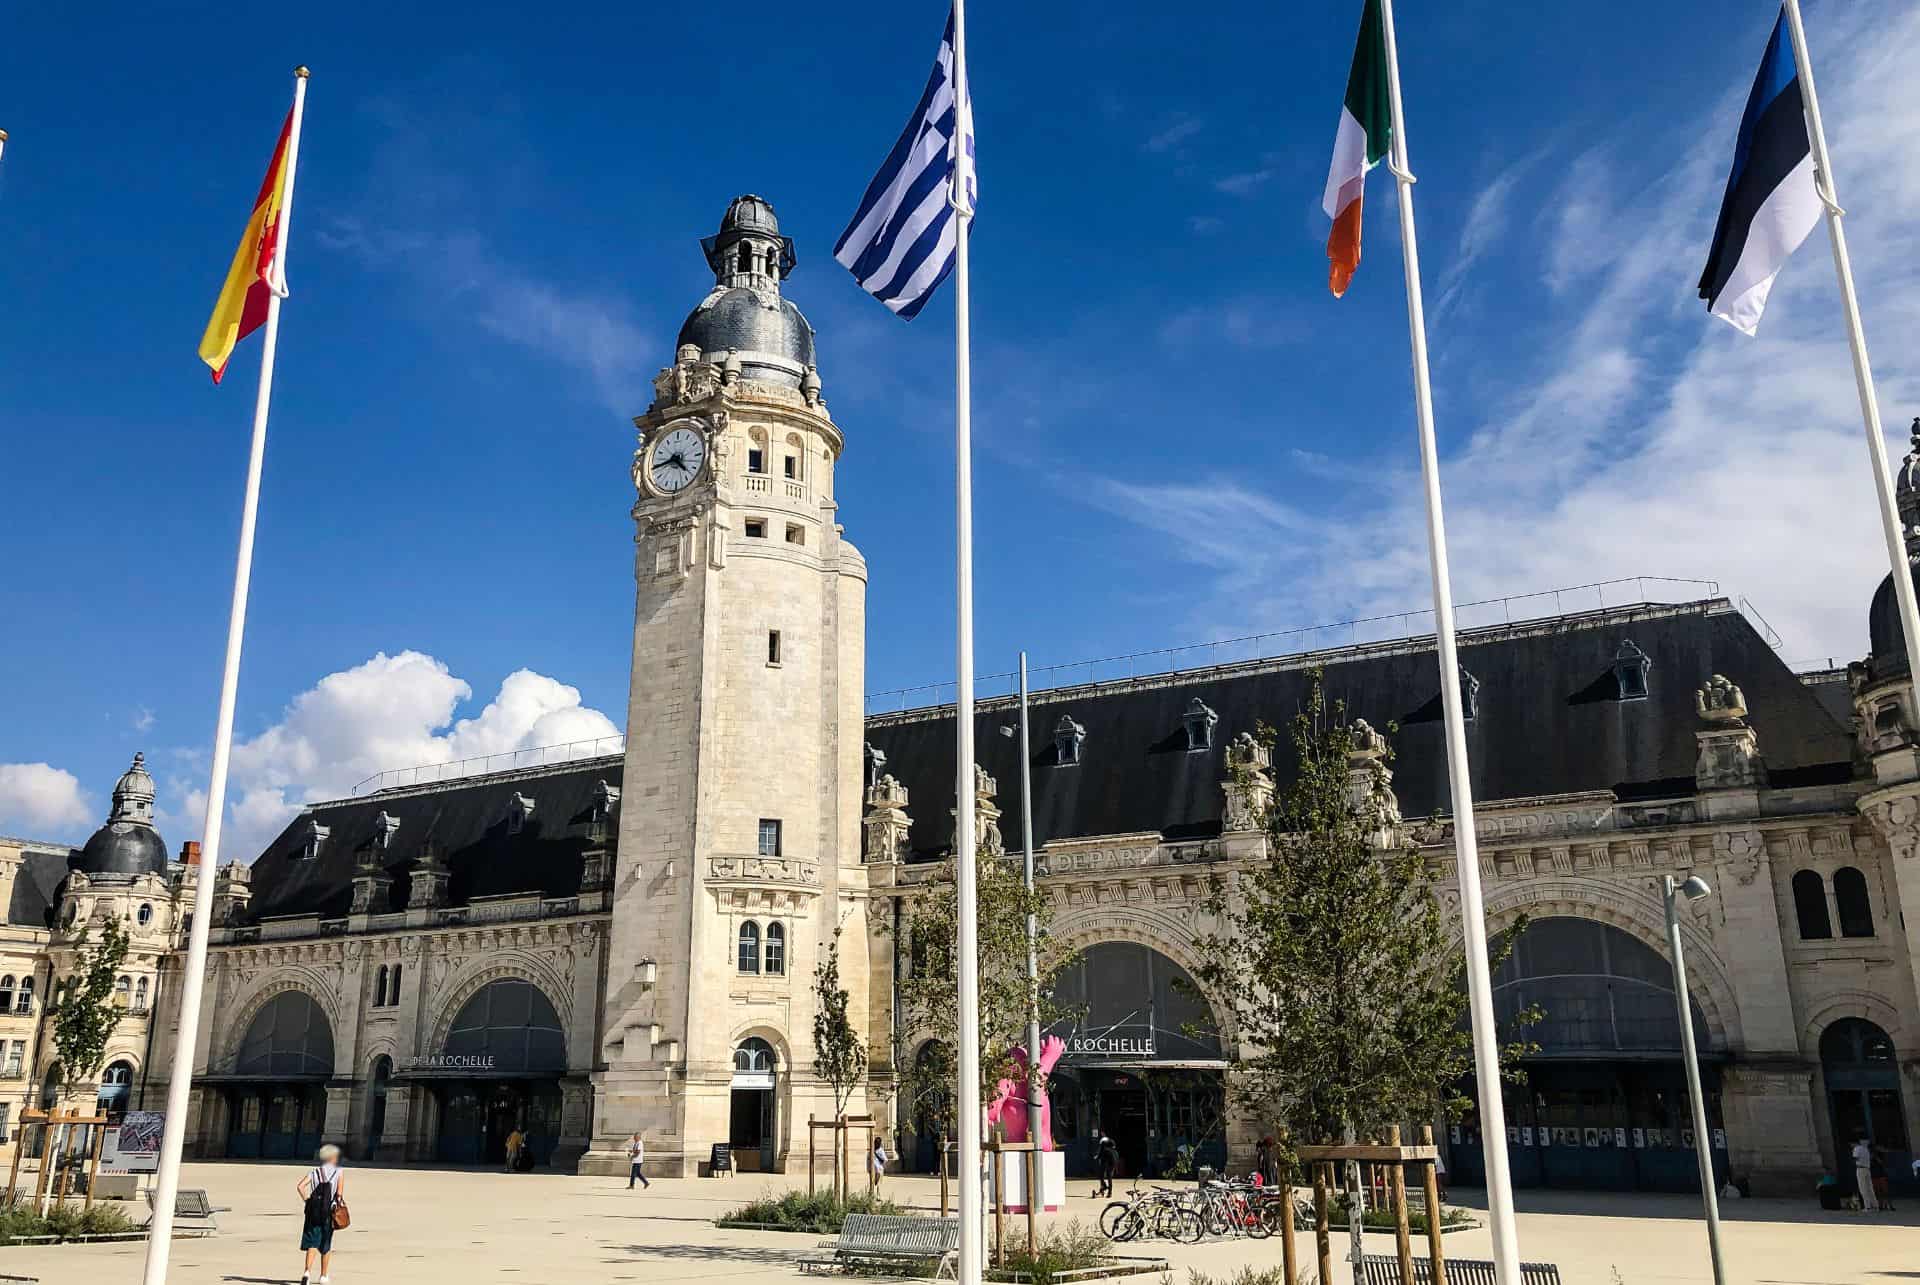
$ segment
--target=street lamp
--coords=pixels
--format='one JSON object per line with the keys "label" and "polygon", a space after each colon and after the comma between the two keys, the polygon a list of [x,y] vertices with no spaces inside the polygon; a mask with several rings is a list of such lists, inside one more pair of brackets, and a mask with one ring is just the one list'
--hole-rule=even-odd
{"label": "street lamp", "polygon": [[1712,895],[1710,886],[1698,875],[1679,883],[1669,874],[1664,877],[1664,899],[1668,942],[1672,959],[1683,1054],[1689,1092],[1715,1285],[1726,1285],[1720,1245],[1720,1226],[1709,1129],[1693,1030],[1677,909],[1679,896],[1693,903]]}

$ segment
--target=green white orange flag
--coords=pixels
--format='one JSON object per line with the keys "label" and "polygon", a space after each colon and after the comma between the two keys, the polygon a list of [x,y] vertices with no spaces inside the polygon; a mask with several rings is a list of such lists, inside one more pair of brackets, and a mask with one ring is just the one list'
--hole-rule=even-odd
{"label": "green white orange flag", "polygon": [[271,292],[284,288],[279,279],[278,262],[282,247],[281,228],[288,169],[288,150],[294,119],[291,110],[280,134],[269,168],[197,351],[211,369],[214,383],[219,383],[235,345],[265,322]]}
{"label": "green white orange flag", "polygon": [[1337,298],[1345,292],[1360,261],[1362,210],[1366,174],[1390,152],[1391,112],[1388,67],[1380,0],[1365,0],[1360,27],[1322,204],[1333,223],[1327,247],[1330,264],[1329,285]]}

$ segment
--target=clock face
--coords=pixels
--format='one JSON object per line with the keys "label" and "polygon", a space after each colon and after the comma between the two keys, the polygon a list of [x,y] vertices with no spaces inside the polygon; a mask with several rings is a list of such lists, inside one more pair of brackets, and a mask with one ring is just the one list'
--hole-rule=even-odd
{"label": "clock face", "polygon": [[700,475],[706,461],[707,445],[701,433],[685,425],[672,428],[655,441],[649,457],[648,470],[654,487],[663,494],[672,495],[684,490]]}

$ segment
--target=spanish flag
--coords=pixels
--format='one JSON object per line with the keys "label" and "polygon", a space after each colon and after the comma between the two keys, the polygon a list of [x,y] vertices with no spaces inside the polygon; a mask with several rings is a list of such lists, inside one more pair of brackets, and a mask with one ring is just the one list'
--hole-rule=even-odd
{"label": "spanish flag", "polygon": [[280,235],[288,169],[288,151],[294,120],[291,110],[280,133],[270,165],[197,351],[211,369],[214,383],[219,384],[236,343],[265,323],[270,295],[278,287],[278,260],[282,249]]}

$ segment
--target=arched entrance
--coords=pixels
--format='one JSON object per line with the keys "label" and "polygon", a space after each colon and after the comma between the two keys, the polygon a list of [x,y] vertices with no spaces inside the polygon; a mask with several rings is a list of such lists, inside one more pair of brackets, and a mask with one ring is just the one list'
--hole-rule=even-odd
{"label": "arched entrance", "polygon": [[776,1092],[777,1063],[773,1047],[761,1037],[746,1037],[734,1050],[732,1071],[729,1140],[736,1168],[745,1171],[772,1172],[776,1167],[778,1138]]}
{"label": "arched entrance", "polygon": [[369,1079],[366,1141],[364,1154],[369,1157],[377,1157],[385,1130],[388,1098],[393,1072],[393,1063],[390,1057],[382,1055],[375,1058],[370,1071]]}
{"label": "arched entrance", "polygon": [[549,1164],[559,1137],[561,1118],[560,1079],[567,1067],[564,1032],[553,1004],[537,986],[523,979],[505,978],[487,983],[463,1005],[450,1027],[440,1053],[420,1059],[407,1078],[431,1083],[440,1110],[435,1157],[456,1164],[505,1164],[507,1139],[516,1129],[524,1134],[531,1159],[537,1165]]}
{"label": "arched entrance", "polygon": [[[1521,1186],[1690,1192],[1699,1189],[1697,1146],[1711,1146],[1718,1180],[1724,1182],[1728,1164],[1720,1113],[1719,1066],[1726,1055],[1714,1045],[1697,1004],[1690,1004],[1711,1137],[1695,1139],[1682,1059],[1679,1020],[1670,961],[1637,938],[1608,923],[1556,915],[1531,922],[1493,979],[1494,1008],[1502,1040],[1523,1036],[1541,1047],[1524,1062],[1527,1084],[1506,1086],[1504,1096],[1513,1182]],[[1448,1126],[1449,1162],[1454,1182],[1474,1186],[1484,1182],[1484,1160],[1476,1115]],[[1542,1020],[1521,1032],[1515,1019],[1530,1007],[1540,1010]],[[1463,1087],[1470,1098],[1475,1090],[1470,1077]]]}
{"label": "arched entrance", "polygon": [[1860,1137],[1884,1151],[1890,1185],[1906,1189],[1912,1188],[1912,1153],[1906,1128],[1894,1044],[1883,1028],[1862,1018],[1846,1018],[1833,1022],[1820,1037],[1820,1056],[1834,1143],[1836,1171],[1843,1176],[1843,1187],[1851,1168],[1849,1150]]}
{"label": "arched entrance", "polygon": [[255,1015],[240,1044],[231,1075],[220,1077],[230,1083],[227,1155],[243,1158],[285,1159],[310,1156],[320,1144],[326,1105],[324,1085],[333,1072],[334,1052],[330,1024],[317,1002],[304,992],[292,989],[273,996]]}
{"label": "arched entrance", "polygon": [[133,1065],[125,1059],[119,1059],[108,1065],[102,1073],[96,1095],[96,1114],[105,1115],[112,1121],[117,1121],[129,1109],[133,1076]]}
{"label": "arched entrance", "polygon": [[1225,1066],[1216,1019],[1188,971],[1161,952],[1135,942],[1103,942],[1087,947],[1055,979],[1051,997],[1068,1016],[1048,1029],[1068,1046],[1049,1083],[1053,1134],[1072,1174],[1093,1173],[1099,1136],[1103,1132],[1115,1140],[1124,1176],[1185,1174],[1200,1166],[1225,1166]]}

